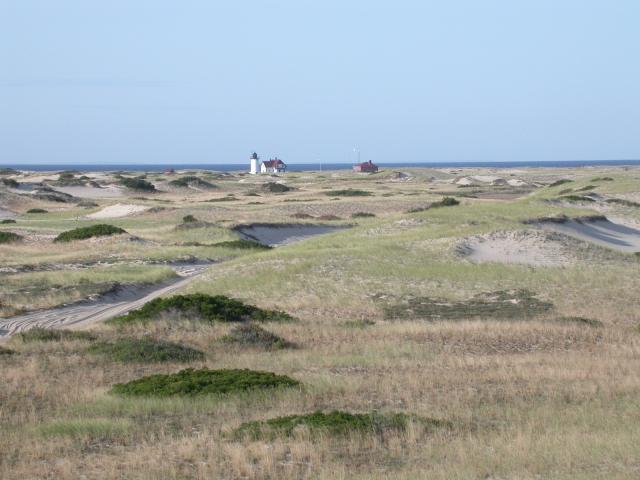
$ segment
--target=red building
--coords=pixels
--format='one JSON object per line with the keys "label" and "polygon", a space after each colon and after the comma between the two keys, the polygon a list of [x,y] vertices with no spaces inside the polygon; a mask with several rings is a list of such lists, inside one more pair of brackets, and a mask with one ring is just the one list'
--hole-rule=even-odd
{"label": "red building", "polygon": [[353,171],[356,172],[363,172],[374,173],[378,171],[378,166],[374,164],[373,164],[371,160],[367,161],[369,162],[366,162],[353,166]]}

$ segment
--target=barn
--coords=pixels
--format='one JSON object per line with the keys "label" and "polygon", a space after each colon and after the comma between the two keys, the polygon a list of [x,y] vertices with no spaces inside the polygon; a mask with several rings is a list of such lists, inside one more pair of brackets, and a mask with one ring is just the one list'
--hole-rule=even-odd
{"label": "barn", "polygon": [[373,164],[371,160],[367,162],[361,163],[357,165],[353,166],[353,171],[356,172],[362,172],[373,173],[378,172],[379,169],[377,165]]}

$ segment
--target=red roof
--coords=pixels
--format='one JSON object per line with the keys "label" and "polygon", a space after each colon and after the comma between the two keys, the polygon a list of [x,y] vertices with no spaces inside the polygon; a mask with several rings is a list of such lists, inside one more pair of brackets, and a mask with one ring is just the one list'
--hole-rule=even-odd
{"label": "red roof", "polygon": [[283,161],[279,159],[276,158],[268,161],[264,161],[263,164],[264,164],[266,168],[271,168],[276,167],[279,165],[285,165]]}

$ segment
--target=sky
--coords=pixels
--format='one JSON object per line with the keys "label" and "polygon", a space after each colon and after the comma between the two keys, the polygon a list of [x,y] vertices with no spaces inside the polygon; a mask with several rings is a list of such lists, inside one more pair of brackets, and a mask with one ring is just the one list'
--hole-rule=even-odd
{"label": "sky", "polygon": [[385,162],[510,161],[638,159],[640,155],[640,5],[637,0],[392,0],[171,0],[0,0],[0,164],[61,163],[244,163],[254,150],[264,158],[277,156],[289,163],[353,162],[359,149],[362,159]]}

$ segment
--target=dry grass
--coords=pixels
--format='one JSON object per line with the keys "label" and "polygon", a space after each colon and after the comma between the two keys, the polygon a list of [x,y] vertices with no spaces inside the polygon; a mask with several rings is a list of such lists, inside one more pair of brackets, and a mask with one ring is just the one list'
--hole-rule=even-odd
{"label": "dry grass", "polygon": [[[628,257],[611,255],[604,262],[595,250],[590,261],[564,268],[534,268],[493,264],[474,265],[455,256],[451,246],[461,237],[497,229],[522,228],[519,220],[551,209],[544,190],[517,202],[465,199],[460,207],[405,215],[411,204],[442,198],[428,192],[452,189],[452,185],[424,180],[433,172],[417,172],[414,181],[398,183],[391,177],[299,174],[285,178],[297,190],[258,199],[265,205],[249,205],[258,197],[243,197],[260,179],[248,178],[246,184],[211,178],[220,188],[175,203],[176,212],[147,213],[138,224],[115,223],[144,238],[147,232],[159,245],[141,247],[135,255],[169,255],[166,243],[180,239],[173,227],[186,213],[219,225],[257,221],[286,221],[295,210],[349,217],[352,211],[371,211],[376,217],[358,220],[357,228],[266,252],[250,253],[214,267],[189,289],[242,298],[264,308],[281,308],[301,320],[294,323],[270,323],[267,330],[294,343],[299,348],[278,350],[244,349],[220,341],[235,325],[209,324],[174,318],[119,329],[99,324],[90,329],[106,342],[119,338],[144,338],[178,343],[205,352],[205,359],[189,364],[194,367],[264,369],[302,381],[304,387],[288,391],[194,398],[118,398],[107,393],[112,385],[155,373],[172,373],[185,367],[179,363],[126,364],[86,353],[86,341],[22,343],[16,337],[5,345],[17,353],[0,357],[0,478],[78,478],[207,479],[212,478],[429,479],[631,479],[640,476],[640,347],[637,263]],[[234,439],[227,434],[244,422],[316,411],[399,412],[451,422],[452,428],[433,431],[413,422],[405,432],[335,437],[300,431],[293,437],[268,440]],[[554,305],[554,310],[527,319],[458,318],[452,321],[384,320],[384,305],[412,296],[464,301],[475,294],[512,288],[525,288]],[[549,182],[556,178],[574,178],[577,189],[598,175],[618,178],[617,172],[588,170],[551,174],[544,170],[525,178]],[[332,201],[322,191],[355,188],[374,192],[374,197]],[[634,169],[620,180],[598,183],[600,193],[632,194],[627,178],[638,174]],[[198,201],[232,193],[244,200],[210,204],[200,211]],[[586,317],[601,321],[602,327],[557,320],[561,317]],[[98,256],[114,247],[107,241],[81,257]],[[25,256],[32,245],[8,247]],[[392,201],[379,202],[385,193],[393,193]],[[71,253],[54,249],[51,258]],[[23,229],[39,229],[35,219]],[[435,171],[439,179],[452,175]]]}

